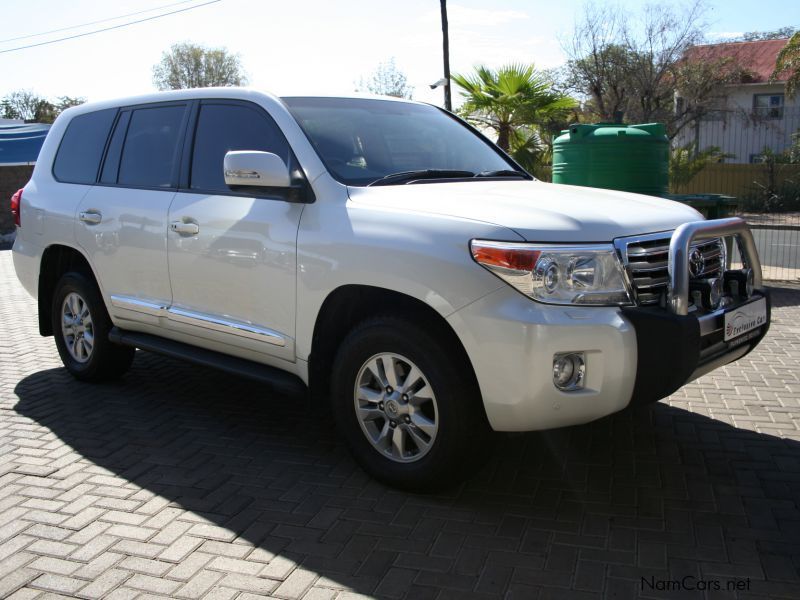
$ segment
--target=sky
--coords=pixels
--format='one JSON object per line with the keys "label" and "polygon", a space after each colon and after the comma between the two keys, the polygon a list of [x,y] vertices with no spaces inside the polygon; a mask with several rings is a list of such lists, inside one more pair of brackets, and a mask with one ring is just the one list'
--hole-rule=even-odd
{"label": "sky", "polygon": [[[433,91],[427,86],[442,77],[441,30],[438,0],[220,0],[185,12],[73,40],[10,52],[4,50],[119,24],[208,2],[204,0],[123,0],[114,2],[91,0],[0,0],[0,97],[16,89],[29,89],[45,97],[76,96],[97,100],[153,91],[152,68],[172,43],[189,41],[238,53],[252,86],[281,94],[352,93],[361,77],[368,77],[381,62],[393,57],[414,88],[414,99],[443,104],[441,88]],[[562,47],[582,11],[586,0],[457,0],[448,1],[451,45],[451,71],[465,74],[479,63],[494,67],[511,62],[533,63],[540,68],[554,68],[566,61]],[[706,37],[715,41],[747,31],[767,31],[790,25],[800,28],[800,2],[795,0],[706,0]],[[120,19],[46,35],[11,39],[161,7],[173,6]],[[642,9],[643,0],[620,0],[612,3],[632,18]]]}

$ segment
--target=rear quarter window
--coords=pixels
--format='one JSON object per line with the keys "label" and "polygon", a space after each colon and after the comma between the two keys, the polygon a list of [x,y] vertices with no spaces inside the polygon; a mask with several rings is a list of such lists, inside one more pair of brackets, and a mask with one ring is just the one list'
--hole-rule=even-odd
{"label": "rear quarter window", "polygon": [[82,184],[95,184],[97,177],[100,163],[111,127],[118,109],[114,108],[79,115],[73,118],[68,125],[57,151],[53,169],[54,176],[59,182]]}

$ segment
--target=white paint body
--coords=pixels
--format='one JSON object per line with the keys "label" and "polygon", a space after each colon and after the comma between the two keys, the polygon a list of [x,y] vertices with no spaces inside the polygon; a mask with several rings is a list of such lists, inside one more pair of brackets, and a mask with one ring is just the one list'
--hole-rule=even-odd
{"label": "white paint body", "polygon": [[[465,348],[477,376],[489,421],[496,430],[534,430],[584,422],[618,411],[630,402],[637,367],[635,330],[618,308],[546,306],[523,296],[473,261],[468,247],[471,239],[553,242],[610,242],[616,237],[672,230],[682,223],[702,218],[693,209],[670,201],[624,193],[516,180],[359,188],[343,186],[329,174],[293,117],[278,98],[257,91],[225,88],[162,93],[76,107],[65,112],[52,127],[22,200],[22,224],[13,250],[20,282],[36,298],[41,255],[48,246],[59,243],[78,250],[92,266],[113,323],[124,329],[158,335],[281,368],[308,380],[307,366],[317,316],[326,298],[340,286],[360,284],[396,291],[426,303],[447,320]],[[51,169],[60,138],[71,118],[86,112],[115,106],[200,98],[227,98],[253,102],[269,112],[288,140],[317,198],[312,204],[292,204],[284,201],[166,191],[143,191],[117,187],[62,184],[54,180]],[[587,373],[586,390],[569,394],[557,390],[552,383],[552,360],[555,352],[586,351]],[[238,333],[202,326],[185,314],[222,318],[242,326]],[[197,222],[201,233],[187,236],[171,231],[168,224],[177,220]],[[79,212],[91,209],[104,213],[101,225],[87,225],[78,219]],[[28,228],[38,210],[45,215],[42,226]]]}

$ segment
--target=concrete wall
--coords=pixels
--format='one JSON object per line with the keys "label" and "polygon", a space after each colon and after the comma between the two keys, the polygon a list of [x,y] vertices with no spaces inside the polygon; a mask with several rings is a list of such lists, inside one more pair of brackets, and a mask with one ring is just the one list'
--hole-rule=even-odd
{"label": "concrete wall", "polygon": [[0,165],[0,235],[7,234],[15,230],[12,216],[10,210],[10,200],[12,195],[29,181],[33,170],[33,166],[4,166]]}

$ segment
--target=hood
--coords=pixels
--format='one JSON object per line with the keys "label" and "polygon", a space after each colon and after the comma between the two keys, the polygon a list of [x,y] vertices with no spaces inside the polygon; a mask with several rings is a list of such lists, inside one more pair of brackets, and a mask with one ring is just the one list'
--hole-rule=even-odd
{"label": "hood", "polygon": [[702,215],[690,207],[674,201],[648,196],[610,190],[547,183],[538,181],[499,181],[495,180],[368,187],[349,187],[351,201],[378,207],[441,215],[484,222],[512,229],[526,240],[538,242],[609,242],[618,237],[671,230],[685,222],[703,220]]}

